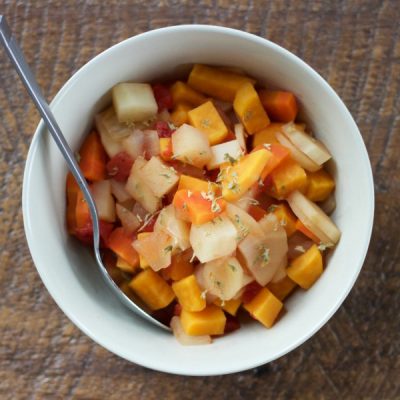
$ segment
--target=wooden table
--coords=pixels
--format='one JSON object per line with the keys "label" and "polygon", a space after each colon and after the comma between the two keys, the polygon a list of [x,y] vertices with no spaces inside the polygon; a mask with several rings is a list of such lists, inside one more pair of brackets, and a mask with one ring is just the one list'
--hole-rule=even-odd
{"label": "wooden table", "polygon": [[318,71],[337,91],[356,119],[368,148],[375,176],[376,202],[375,226],[368,256],[357,284],[338,312],[312,339],[288,355],[267,365],[242,373],[219,377],[189,378],[154,372],[120,359],[94,343],[77,329],[57,307],[44,287],[33,265],[24,236],[21,208],[21,189],[24,164],[31,139],[39,118],[4,54],[0,54],[0,268],[0,399],[264,399],[268,398],[301,399],[325,398],[330,399],[400,399],[400,247],[399,243],[400,195],[400,5],[398,0],[285,0],[271,1],[249,0],[217,0],[77,1],[1,0],[0,10],[7,18],[47,98],[51,99],[70,76],[95,55],[118,41],[147,30],[169,25],[189,23],[217,24],[244,30],[272,40],[298,55]]}

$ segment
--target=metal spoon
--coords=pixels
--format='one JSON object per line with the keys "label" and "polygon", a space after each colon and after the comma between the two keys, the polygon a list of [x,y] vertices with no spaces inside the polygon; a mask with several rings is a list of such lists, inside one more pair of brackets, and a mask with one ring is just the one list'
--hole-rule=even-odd
{"label": "metal spoon", "polygon": [[171,329],[151,316],[149,312],[143,304],[137,299],[133,301],[122,292],[109,275],[102,261],[99,248],[100,241],[99,220],[95,204],[87,183],[70,148],[63,135],[48,104],[42,94],[34,76],[26,62],[22,52],[12,35],[11,31],[4,16],[0,15],[0,40],[27,90],[47,126],[49,131],[66,161],[69,169],[73,175],[83,193],[89,208],[93,226],[93,246],[96,260],[100,271],[106,283],[111,290],[123,304],[138,315],[157,326],[166,330],[170,331]]}

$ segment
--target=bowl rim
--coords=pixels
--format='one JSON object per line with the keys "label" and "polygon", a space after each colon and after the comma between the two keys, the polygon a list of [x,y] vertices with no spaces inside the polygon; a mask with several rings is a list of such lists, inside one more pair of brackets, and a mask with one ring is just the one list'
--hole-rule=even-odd
{"label": "bowl rim", "polygon": [[103,57],[118,48],[128,46],[130,42],[143,37],[155,35],[168,31],[184,32],[186,31],[211,32],[239,37],[270,47],[276,51],[280,52],[301,68],[306,69],[308,73],[334,97],[338,107],[350,124],[359,144],[359,152],[360,160],[363,164],[368,178],[368,190],[366,194],[368,205],[367,225],[368,229],[365,233],[365,240],[363,248],[359,250],[360,254],[358,264],[354,271],[353,278],[341,297],[337,298],[323,319],[304,335],[284,348],[272,358],[266,359],[259,358],[251,361],[244,360],[240,367],[234,367],[228,366],[222,371],[210,373],[205,370],[185,371],[180,367],[171,362],[171,368],[167,369],[161,367],[155,362],[139,356],[135,359],[129,358],[119,350],[114,348],[112,343],[99,340],[94,332],[64,306],[62,298],[58,293],[52,290],[50,282],[38,266],[40,249],[35,245],[35,239],[30,228],[30,214],[28,194],[28,188],[31,177],[34,158],[40,137],[47,130],[43,120],[39,122],[30,145],[24,171],[22,193],[22,208],[25,234],[33,262],[42,281],[51,296],[61,310],[76,326],[96,343],[124,359],[154,370],[175,374],[195,376],[222,375],[243,371],[266,364],[283,356],[299,346],[309,339],[328,322],[344,301],[355,284],[365,260],[371,238],[374,216],[375,201],[372,169],[367,150],[359,130],[349,110],[335,91],[322,76],[304,61],[294,54],[277,44],[269,40],[247,32],[236,29],[213,25],[195,24],[186,24],[164,27],[144,32],[121,41],[104,50],[92,58],[75,72],[63,85],[50,103],[52,109],[59,103],[80,74]]}

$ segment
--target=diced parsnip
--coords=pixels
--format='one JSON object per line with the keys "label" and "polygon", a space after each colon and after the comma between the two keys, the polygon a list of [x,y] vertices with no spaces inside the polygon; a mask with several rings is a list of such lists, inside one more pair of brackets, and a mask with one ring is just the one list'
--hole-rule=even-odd
{"label": "diced parsnip", "polygon": [[134,160],[140,156],[143,156],[144,150],[144,134],[142,130],[136,129],[129,135],[129,136],[123,139],[122,144],[123,147],[125,152],[129,154]]}
{"label": "diced parsnip", "polygon": [[279,314],[283,306],[282,302],[277,298],[266,288],[262,288],[261,290],[254,298],[251,302],[245,304],[244,307],[250,314],[254,318],[263,324],[266,328],[271,328]]}
{"label": "diced parsnip", "polygon": [[148,211],[148,212],[153,213],[161,208],[161,200],[159,197],[155,196],[153,192],[145,182],[142,175],[142,168],[146,165],[146,161],[142,158],[138,158],[133,165],[127,182],[125,187],[128,193]]}
{"label": "diced parsnip", "polygon": [[113,105],[115,109],[117,116],[119,122],[128,122],[143,121],[156,115],[158,110],[157,101],[156,103],[151,85],[143,83],[130,83],[119,83],[112,88]]}
{"label": "diced parsnip", "polygon": [[258,132],[254,134],[252,144],[253,142],[253,148],[254,148],[260,145],[267,144],[279,143],[275,136],[276,132],[281,132],[281,130],[284,124],[282,123],[270,123],[268,126]]}
{"label": "diced parsnip", "polygon": [[174,300],[175,296],[171,288],[165,280],[158,274],[151,269],[146,269],[135,276],[129,284],[130,287],[151,310],[156,310],[161,309],[169,305]]}
{"label": "diced parsnip", "polygon": [[322,169],[312,173],[307,173],[308,183],[307,190],[305,194],[308,199],[312,201],[317,202],[323,201],[327,199],[333,190],[335,186],[335,182],[331,176],[325,171]]}
{"label": "diced parsnip", "polygon": [[115,212],[115,201],[111,193],[111,185],[109,180],[104,180],[102,181],[94,182],[91,187],[92,194],[95,202],[99,217],[101,220],[109,222],[114,222],[116,217]]}
{"label": "diced parsnip", "polygon": [[112,138],[108,133],[108,129],[104,126],[102,117],[102,113],[95,115],[95,122],[96,128],[99,133],[102,144],[107,154],[111,158],[124,150],[124,146],[122,144],[121,140],[117,140]]}
{"label": "diced parsnip", "polygon": [[238,260],[234,257],[228,257],[211,261],[205,264],[203,273],[205,288],[208,292],[216,296],[222,300],[229,300],[233,298],[243,286],[243,269]]}
{"label": "diced parsnip", "polygon": [[233,201],[238,199],[242,196],[258,181],[263,170],[272,155],[267,149],[261,149],[246,155],[239,160],[233,165],[223,169],[222,178],[222,196],[228,201]]}
{"label": "diced parsnip", "polygon": [[308,249],[305,253],[293,260],[287,270],[287,273],[290,279],[304,289],[310,288],[315,282],[319,278],[323,271],[323,264],[322,257],[321,253],[315,244]]}
{"label": "diced parsnip", "polygon": [[195,90],[185,83],[180,81],[178,81],[172,85],[170,90],[173,100],[174,105],[181,103],[191,104],[194,108],[206,102],[207,98],[203,95]]}
{"label": "diced parsnip", "polygon": [[132,199],[131,195],[126,191],[125,187],[125,183],[119,182],[114,179],[110,179],[111,189],[111,191],[114,196],[119,203],[124,203]]}
{"label": "diced parsnip", "polygon": [[204,310],[197,312],[192,312],[184,310],[183,309],[180,317],[183,328],[186,334],[194,336],[211,335],[220,335],[224,333],[225,326],[226,322],[226,318],[223,311],[218,307],[214,305],[208,305]]}
{"label": "diced parsnip", "polygon": [[257,236],[264,236],[263,232],[261,228],[255,219],[243,209],[231,203],[227,203],[226,209],[226,213],[229,218],[236,228],[237,232],[237,240],[238,242],[242,240],[250,233],[251,233]]}
{"label": "diced parsnip", "polygon": [[207,134],[210,145],[214,145],[222,142],[228,134],[228,129],[212,101],[208,101],[203,104],[188,112],[188,116],[190,124],[201,131]]}
{"label": "diced parsnip", "polygon": [[160,198],[172,190],[179,180],[179,176],[173,167],[169,167],[161,161],[160,157],[152,157],[141,170],[141,178],[145,181],[147,186],[150,188],[154,195]]}
{"label": "diced parsnip", "polygon": [[201,225],[192,225],[190,232],[190,242],[196,256],[199,260],[203,263],[222,257],[230,255],[236,248],[236,241],[237,231],[234,225],[227,216],[222,215],[209,222]]}
{"label": "diced parsnip", "polygon": [[267,285],[267,289],[269,289],[275,297],[282,301],[297,287],[296,283],[291,280],[288,276],[287,276],[282,279],[276,282],[271,282]]}
{"label": "diced parsnip", "polygon": [[167,268],[171,263],[171,256],[173,248],[172,241],[169,235],[168,235],[163,232],[151,232],[151,233],[134,241],[132,245],[139,254],[144,257],[147,262],[154,271],[158,271],[164,268]]}
{"label": "diced parsnip", "polygon": [[211,147],[211,158],[207,164],[207,169],[211,170],[216,168],[223,164],[228,162],[233,159],[237,159],[244,153],[240,145],[238,140],[233,140],[231,141],[212,146]]}
{"label": "diced parsnip", "polygon": [[245,83],[237,92],[233,104],[234,109],[244,127],[249,134],[253,134],[268,126],[270,122],[269,118],[262,105],[258,94],[251,83]]}
{"label": "diced parsnip", "polygon": [[323,242],[327,246],[336,244],[339,240],[341,235],[340,231],[330,218],[314,203],[306,198],[303,194],[298,191],[295,191],[290,194],[287,200],[292,210],[302,223]]}
{"label": "diced parsnip", "polygon": [[171,264],[168,268],[162,270],[162,273],[165,279],[170,280],[177,281],[182,279],[194,273],[194,268],[191,260],[193,253],[192,249],[185,250],[186,251],[172,255]]}
{"label": "diced parsnip", "polygon": [[238,141],[241,148],[244,153],[246,153],[247,152],[246,139],[244,128],[242,124],[239,123],[234,125],[234,133],[237,141]]}
{"label": "diced parsnip", "polygon": [[112,140],[119,141],[128,136],[132,133],[132,128],[128,127],[127,124],[119,122],[115,111],[113,105],[102,112],[96,115],[95,119],[97,127]]}
{"label": "diced parsnip", "polygon": [[318,140],[312,137],[306,133],[302,130],[297,128],[295,124],[289,123],[282,127],[282,130],[285,136],[301,151],[314,162],[319,165],[321,165],[327,161],[332,157],[331,155],[324,145]]}
{"label": "diced parsnip", "polygon": [[180,280],[172,284],[172,288],[177,298],[179,303],[184,310],[191,311],[199,311],[203,310],[206,306],[206,302],[202,295],[202,293],[194,275],[193,274]]}
{"label": "diced parsnip", "polygon": [[120,220],[123,227],[127,233],[134,233],[141,225],[141,223],[137,216],[130,211],[128,209],[117,203],[116,206],[116,212],[119,219]]}
{"label": "diced parsnip", "polygon": [[186,163],[193,165],[199,168],[203,167],[208,163],[211,158],[211,151],[207,135],[199,130],[187,124],[183,124],[180,128],[178,128],[172,136],[172,143],[174,158]]}
{"label": "diced parsnip", "polygon": [[266,190],[268,194],[278,199],[285,199],[293,190],[305,191],[307,186],[307,176],[305,170],[295,161],[290,158],[283,162],[276,168],[270,173],[271,185]]}
{"label": "diced parsnip", "polygon": [[190,236],[190,228],[188,223],[178,218],[176,214],[175,207],[171,204],[162,209],[158,216],[154,227],[154,231],[161,231],[166,233],[171,236],[173,240],[173,244],[174,248],[178,248],[182,251],[184,251],[190,247],[189,234]]}
{"label": "diced parsnip", "polygon": [[231,102],[234,100],[236,93],[243,84],[249,82],[255,84],[254,80],[246,76],[229,71],[224,70],[219,68],[196,64],[193,68],[188,79],[188,84],[193,88],[208,95],[224,101]]}
{"label": "diced parsnip", "polygon": [[189,346],[192,345],[201,345],[213,343],[211,338],[210,335],[205,335],[191,336],[186,334],[182,326],[181,319],[177,316],[173,316],[170,322],[170,326],[175,337],[180,344]]}
{"label": "diced parsnip", "polygon": [[304,153],[291,142],[284,134],[277,131],[275,135],[280,144],[284,146],[289,149],[292,158],[296,161],[306,170],[312,172],[319,170],[322,167],[312,160]]}

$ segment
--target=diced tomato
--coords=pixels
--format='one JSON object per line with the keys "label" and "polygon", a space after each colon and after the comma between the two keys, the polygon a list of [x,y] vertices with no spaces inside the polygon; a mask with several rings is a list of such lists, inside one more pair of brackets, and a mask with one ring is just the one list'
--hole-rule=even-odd
{"label": "diced tomato", "polygon": [[134,162],[130,155],[125,152],[120,152],[109,160],[106,166],[107,170],[108,176],[120,182],[124,182],[128,179],[130,172],[132,166]]}
{"label": "diced tomato", "polygon": [[171,137],[171,136],[174,131],[171,129],[166,121],[157,121],[154,128],[157,132],[159,137],[162,138],[167,138]]}
{"label": "diced tomato", "polygon": [[160,112],[164,110],[165,109],[172,109],[173,105],[173,99],[171,93],[169,89],[166,85],[160,84],[153,84],[152,87],[154,95],[155,98],[158,106],[158,112]]}
{"label": "diced tomato", "polygon": [[263,182],[263,189],[266,191],[271,189],[273,185],[273,179],[271,175],[268,175]]}
{"label": "diced tomato", "polygon": [[257,221],[261,220],[267,213],[262,207],[255,205],[252,204],[249,206],[248,213]]}
{"label": "diced tomato", "polygon": [[[93,245],[93,226],[91,221],[84,226],[76,227],[75,232],[75,236],[83,243],[87,245]],[[111,223],[99,220],[100,236],[100,246],[103,247],[107,246],[108,239],[114,227],[115,226]]]}
{"label": "diced tomato", "polygon": [[240,327],[240,323],[238,318],[231,315],[227,313],[225,313],[226,318],[226,322],[225,326],[224,333],[225,334],[232,332],[239,329]]}
{"label": "diced tomato", "polygon": [[244,304],[248,303],[253,300],[253,299],[259,292],[262,288],[262,286],[255,281],[254,281],[246,285],[242,296],[242,300]]}

